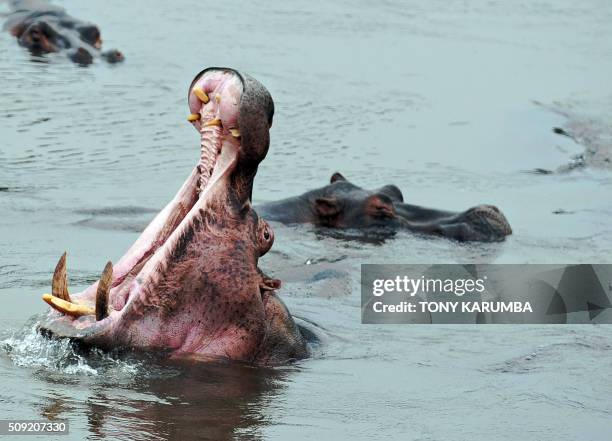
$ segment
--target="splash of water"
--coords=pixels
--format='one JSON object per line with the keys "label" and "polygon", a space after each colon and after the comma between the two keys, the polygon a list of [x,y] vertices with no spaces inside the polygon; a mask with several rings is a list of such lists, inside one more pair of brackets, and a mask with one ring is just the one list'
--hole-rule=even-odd
{"label": "splash of water", "polygon": [[0,341],[0,348],[16,366],[53,371],[69,375],[76,375],[97,376],[101,374],[107,375],[113,373],[123,376],[133,376],[144,370],[142,361],[116,358],[109,354],[96,349],[85,351],[78,350],[69,339],[50,339],[45,337],[38,332],[37,323],[28,323],[23,329]]}

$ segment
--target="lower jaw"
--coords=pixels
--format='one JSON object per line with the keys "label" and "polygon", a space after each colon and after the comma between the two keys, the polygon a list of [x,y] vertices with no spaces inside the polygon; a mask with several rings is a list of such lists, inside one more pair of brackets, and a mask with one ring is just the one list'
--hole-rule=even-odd
{"label": "lower jaw", "polygon": [[[234,144],[225,145],[210,164],[209,168],[203,168],[200,163],[175,197],[176,203],[166,214],[163,209],[158,216],[164,217],[158,223],[159,230],[152,234],[147,234],[147,229],[113,269],[113,280],[108,293],[108,303],[111,307],[110,317],[117,318],[117,313],[121,314],[127,310],[127,306],[137,298],[137,292],[144,286],[155,285],[162,269],[172,262],[173,256],[181,240],[193,227],[196,220],[200,221],[207,212],[216,201],[224,203],[228,196],[229,178],[237,162],[238,149]],[[71,296],[76,303],[92,307],[96,304],[98,293],[98,282],[81,293]],[[73,322],[76,327],[87,327],[93,323],[89,320]],[[198,188],[202,182],[204,187]]]}
{"label": "lower jaw", "polygon": [[[138,285],[142,286],[148,283],[154,283],[162,269],[172,262],[173,252],[198,218],[201,219],[214,201],[227,198],[230,191],[230,176],[237,164],[240,147],[240,138],[231,132],[222,128],[220,124],[209,124],[220,119],[213,119],[201,125],[201,155],[196,169],[172,201],[151,223],[113,269],[110,289],[107,293],[108,303],[114,310],[108,318],[117,318],[117,314],[123,314],[137,297]],[[98,282],[74,297],[81,303],[89,306],[97,304],[98,292]],[[205,106],[202,104],[201,117],[205,115]],[[207,111],[210,117],[210,105]]]}
{"label": "lower jaw", "polygon": [[157,274],[173,257],[173,253],[182,238],[193,226],[195,219],[200,218],[209,210],[213,202],[226,198],[229,181],[229,177],[235,166],[237,157],[237,151],[234,146],[224,146],[220,153],[211,164],[209,168],[202,169],[202,163],[197,167],[201,172],[195,184],[196,199],[191,207],[179,207],[169,215],[169,224],[172,229],[172,223],[176,225],[165,241],[160,244],[152,244],[150,250],[143,259],[134,266],[123,270],[124,274],[131,275],[111,292],[111,303],[117,309],[121,309],[132,300],[132,281],[136,279],[142,285],[155,278]]}

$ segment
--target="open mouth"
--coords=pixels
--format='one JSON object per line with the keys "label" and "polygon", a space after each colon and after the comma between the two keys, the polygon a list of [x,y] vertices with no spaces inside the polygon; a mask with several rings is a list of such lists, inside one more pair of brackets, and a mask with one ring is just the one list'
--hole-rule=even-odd
{"label": "open mouth", "polygon": [[227,192],[231,173],[235,169],[241,149],[241,138],[238,120],[244,85],[242,77],[235,70],[213,68],[202,71],[193,81],[188,94],[189,109],[191,113],[188,119],[200,133],[201,154],[198,164],[171,202],[158,214],[128,251],[114,266],[109,262],[105,268],[99,281],[72,299],[67,289],[66,254],[61,257],[53,275],[52,292],[42,298],[77,329],[84,329],[111,316],[119,315],[130,304],[140,304],[150,302],[146,294],[155,284],[169,261],[176,261],[193,232],[194,224],[201,224],[215,214],[210,212],[217,200]]}
{"label": "open mouth", "polygon": [[98,281],[80,293],[72,295],[68,293],[65,255],[60,259],[53,277],[52,292],[43,297],[53,309],[39,321],[38,330],[44,335],[56,338],[68,338],[85,346],[117,350],[159,350],[164,356],[217,358],[266,363],[304,357],[308,352],[305,342],[286,307],[274,292],[280,287],[280,281],[269,277],[258,267],[259,259],[271,249],[275,237],[268,223],[259,217],[251,205],[251,193],[258,166],[268,152],[274,105],[269,93],[261,83],[247,75],[242,76],[230,69],[212,68],[201,72],[190,86],[188,98],[191,122],[200,133],[201,154],[197,165],[170,203],[156,216],[128,251],[114,266],[109,261]]}

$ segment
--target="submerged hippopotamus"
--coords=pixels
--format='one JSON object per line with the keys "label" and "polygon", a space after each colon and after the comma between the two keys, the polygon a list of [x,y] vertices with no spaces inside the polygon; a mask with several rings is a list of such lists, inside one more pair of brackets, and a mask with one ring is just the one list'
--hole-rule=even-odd
{"label": "submerged hippopotamus", "polygon": [[337,229],[359,229],[392,232],[402,229],[429,234],[439,235],[461,241],[501,241],[513,232],[506,218],[497,207],[490,205],[480,205],[459,213],[428,208],[406,204],[399,188],[393,185],[388,185],[373,191],[364,189],[350,182],[341,173],[336,173],[331,176],[329,185],[305,193],[299,196],[260,205],[256,207],[260,215],[269,220],[288,224],[297,223],[310,223],[315,225]]}
{"label": "submerged hippopotamus", "polygon": [[266,156],[274,109],[272,98],[264,87],[251,77],[226,68],[209,68],[197,75],[189,89],[188,101],[191,114],[188,118],[201,134],[201,156],[199,162],[171,202],[157,215],[127,252],[114,266],[109,262],[98,281],[79,294],[68,294],[65,255],[60,259],[53,276],[52,293],[42,297],[53,307],[39,325],[42,333],[57,337],[68,337],[84,344],[98,347],[155,350],[173,357],[204,358],[221,357],[260,364],[276,364],[305,357],[308,353],[307,344],[291,315],[274,291],[281,283],[265,275],[258,267],[258,259],[271,248],[274,238],[271,228],[251,207],[251,192],[258,165]]}
{"label": "submerged hippopotamus", "polygon": [[99,28],[95,25],[70,16],[63,8],[52,5],[42,0],[10,0],[11,11],[3,27],[16,37],[20,45],[29,49],[32,54],[39,55],[57,52],[65,52],[72,61],[81,65],[90,65],[97,56],[111,63],[116,63],[124,60],[123,54],[119,51],[114,49],[102,52],[101,48],[102,42]]}

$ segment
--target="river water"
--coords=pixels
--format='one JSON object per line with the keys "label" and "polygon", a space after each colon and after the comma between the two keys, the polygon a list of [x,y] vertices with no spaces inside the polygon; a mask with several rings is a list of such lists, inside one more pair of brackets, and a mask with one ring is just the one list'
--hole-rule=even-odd
{"label": "river water", "polygon": [[[398,1],[224,2],[220,4],[133,1],[77,2],[55,2],[101,26],[105,48],[119,47],[127,56],[124,65],[76,67],[59,56],[33,60],[7,33],[0,36],[0,369],[0,418],[56,418],[70,421],[71,439],[222,439],[609,440],[612,436],[612,332],[608,326],[377,326],[360,324],[359,269],[361,263],[612,263],[610,144],[612,108],[612,8],[607,0],[503,1]],[[254,203],[291,196],[325,184],[335,170],[366,188],[396,183],[409,203],[459,210],[481,203],[497,204],[505,213],[515,232],[504,243],[464,245],[442,239],[403,234],[381,244],[322,237],[310,228],[275,225],[275,248],[259,263],[266,272],[285,280],[281,295],[295,315],[315,325],[322,340],[312,358],[284,368],[262,369],[231,364],[171,364],[146,358],[117,359],[101,353],[78,355],[63,343],[49,343],[36,335],[29,317],[47,310],[39,295],[49,290],[51,274],[59,256],[67,249],[71,290],[77,291],[97,279],[107,260],[117,261],[152,216],[172,197],[198,159],[198,135],[185,120],[187,88],[194,74],[207,66],[231,66],[254,75],[270,90],[276,104],[271,150],[257,173]],[[565,128],[573,137],[554,134],[554,127]]]}

